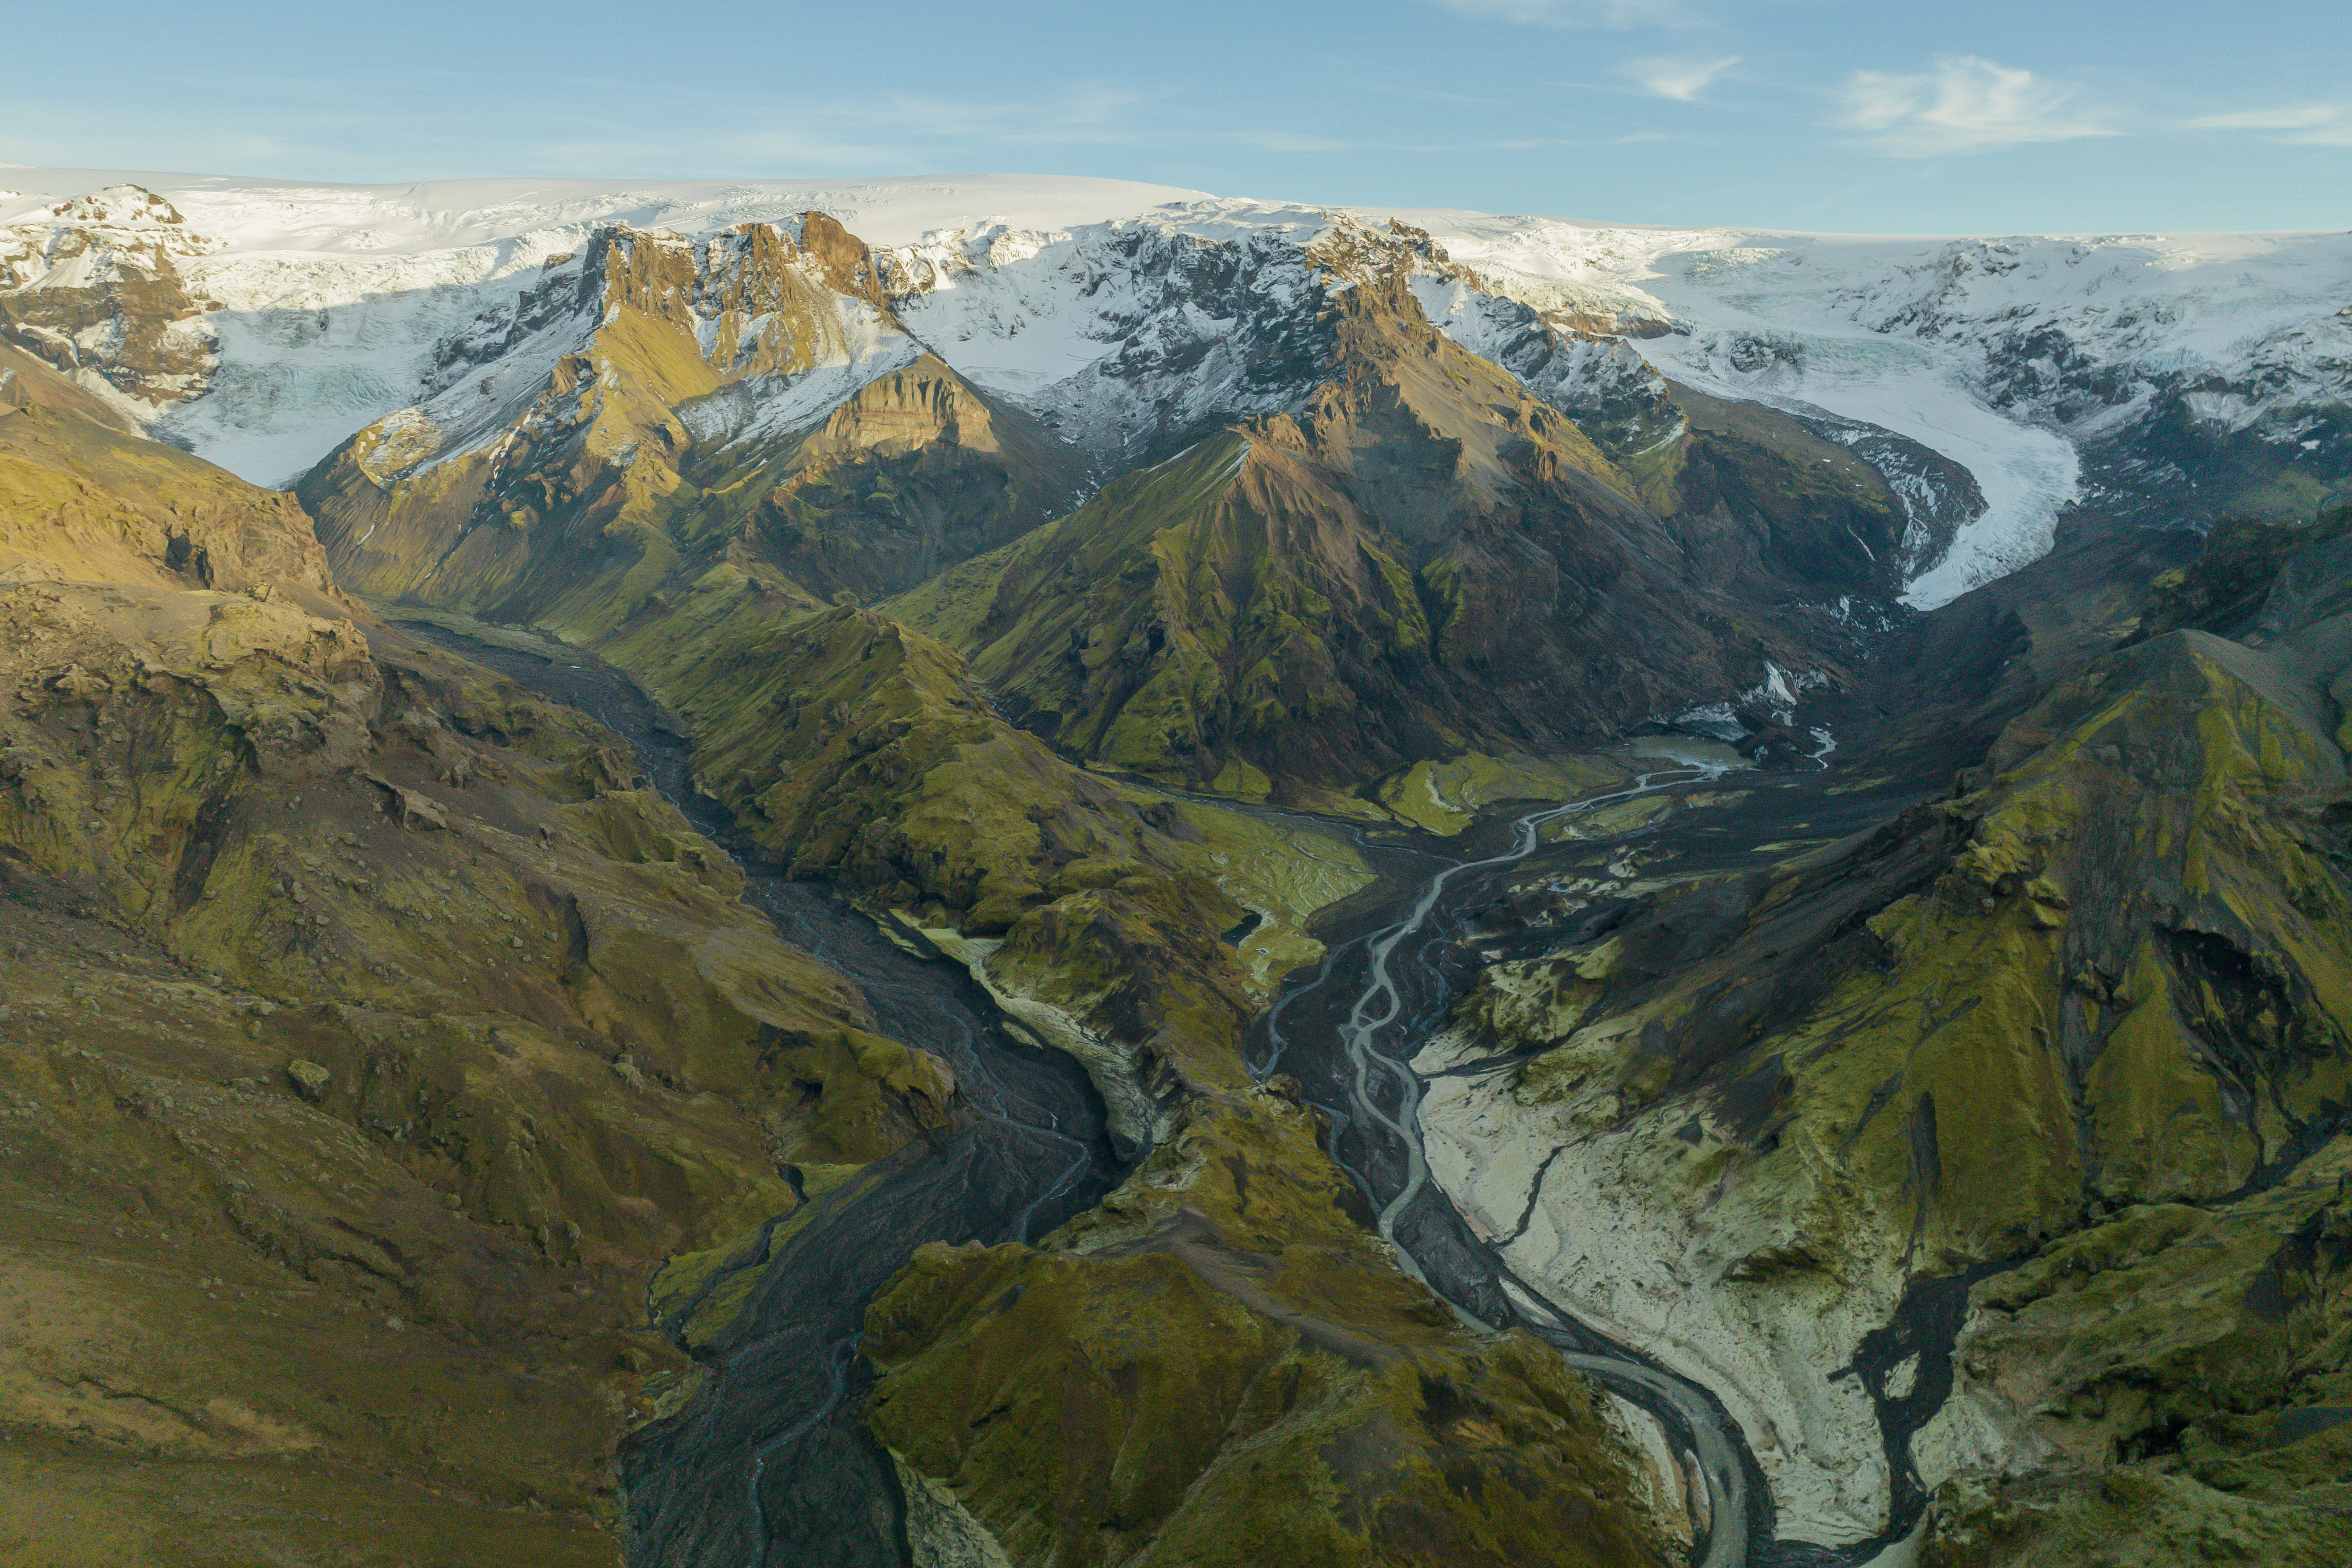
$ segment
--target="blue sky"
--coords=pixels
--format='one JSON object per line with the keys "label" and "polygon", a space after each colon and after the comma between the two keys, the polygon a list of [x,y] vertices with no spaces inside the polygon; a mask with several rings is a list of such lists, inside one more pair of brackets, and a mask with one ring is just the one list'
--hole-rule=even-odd
{"label": "blue sky", "polygon": [[1999,0],[1941,8],[1832,0],[1374,0],[1356,5],[1205,3],[1140,8],[1050,0],[874,5],[417,3],[372,7],[123,1],[105,9],[102,33],[81,7],[26,7],[8,22],[10,67],[0,79],[0,159],[16,163],[215,172],[362,181],[497,174],[652,177],[928,174],[988,170],[1108,175],[1309,203],[1454,206],[1638,222],[1738,224],[1852,232],[2111,231],[2352,227],[2352,6],[2342,0],[2263,0],[2241,5]]}

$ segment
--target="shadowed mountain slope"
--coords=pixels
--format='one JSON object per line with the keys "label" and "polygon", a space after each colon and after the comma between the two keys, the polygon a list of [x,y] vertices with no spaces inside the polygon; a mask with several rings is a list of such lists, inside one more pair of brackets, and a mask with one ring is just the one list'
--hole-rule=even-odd
{"label": "shadowed mountain slope", "polygon": [[[1780,668],[1834,668],[1857,647],[1853,631],[1822,607],[1835,597],[1890,597],[1903,520],[1863,464],[1819,476],[1749,440],[1690,436],[1674,515],[1653,514],[1633,479],[1566,419],[1499,369],[1433,331],[1402,279],[1391,275],[1336,292],[1332,355],[1297,415],[1271,415],[1117,481],[1072,516],[884,606],[966,648],[1010,716],[1083,756],[1156,778],[1255,797],[1317,798],[1423,759],[1470,750],[1558,752],[1592,744],[1706,693],[1729,695]],[[1748,502],[1727,475],[1788,489],[1794,471],[1810,489],[1774,499],[1780,521]]]}

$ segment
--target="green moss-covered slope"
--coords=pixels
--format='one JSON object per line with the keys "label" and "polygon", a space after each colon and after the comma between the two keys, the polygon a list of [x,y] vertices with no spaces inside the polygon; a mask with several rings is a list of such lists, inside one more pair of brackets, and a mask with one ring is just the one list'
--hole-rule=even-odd
{"label": "green moss-covered slope", "polygon": [[[1518,1068],[1514,1101],[1570,1139],[1652,1136],[1653,1152],[1620,1154],[1616,1176],[1668,1213],[1706,1214],[1704,1245],[1723,1273],[1708,1289],[1766,1315],[1845,1292],[1991,1262],[2014,1266],[1976,1287],[1952,1416],[1916,1440],[1922,1468],[1942,1479],[1927,1560],[1938,1563],[2200,1562],[2186,1542],[2254,1561],[2321,1562],[2347,1544],[2322,1449],[2294,1450],[2333,1420],[2347,1331],[2336,1301],[2345,1108],[2352,1102],[2352,795],[2334,690],[2352,663],[2352,555],[2326,524],[2235,542],[2156,584],[2146,636],[2053,679],[1949,794],[1872,830],[1755,873],[1701,876],[1642,899],[1599,941],[1489,972],[1465,1015],[1472,1035],[1539,1055]],[[2164,624],[2200,616],[2239,638]]]}
{"label": "green moss-covered slope", "polygon": [[927,1248],[875,1301],[867,1316],[868,1352],[881,1372],[869,1418],[878,1436],[982,1529],[1009,1563],[1244,1564],[1274,1553],[1295,1564],[1665,1563],[1670,1546],[1604,1425],[1595,1392],[1538,1341],[1468,1334],[1422,1287],[1396,1273],[1348,1208],[1353,1189],[1316,1151],[1315,1114],[1261,1090],[1238,1105],[1195,1104],[1126,1188],[1036,1247]]}
{"label": "green moss-covered slope", "polygon": [[1864,592],[1884,574],[1866,541],[1892,554],[1903,531],[1898,511],[1863,465],[1798,464],[1756,442],[1708,436],[1705,506],[1673,497],[1667,520],[1645,508],[1639,485],[1567,419],[1529,398],[1508,375],[1436,333],[1400,279],[1375,278],[1336,296],[1333,348],[1304,410],[1215,435],[1157,467],[1118,479],[1071,517],[890,602],[885,608],[963,647],[1012,717],[1088,759],[1190,787],[1327,805],[1366,779],[1464,751],[1562,750],[1758,679],[1768,658],[1793,668],[1837,656],[1843,634],[1782,604],[1801,579],[1821,594]]}
{"label": "green moss-covered slope", "polygon": [[799,1205],[793,1167],[834,1172],[876,1161],[951,1115],[956,1086],[942,1064],[876,1034],[857,990],[743,908],[735,865],[638,782],[620,742],[587,720],[375,623],[320,591],[318,550],[290,502],[58,405],[0,414],[0,535],[21,547],[0,611],[0,1246],[7,1310],[0,1332],[0,1531],[27,1562],[164,1564],[261,1557],[394,1565],[461,1552],[476,1563],[616,1563],[610,1458],[631,1422],[654,1413],[685,1363],[645,1322],[645,1283],[670,1255],[700,1252]]}
{"label": "green moss-covered slope", "polygon": [[0,582],[52,578],[235,590],[279,578],[320,590],[327,586],[327,563],[307,516],[287,495],[259,489],[196,458],[130,433],[120,416],[41,363],[0,342],[0,372],[5,372],[5,390],[0,392]]}

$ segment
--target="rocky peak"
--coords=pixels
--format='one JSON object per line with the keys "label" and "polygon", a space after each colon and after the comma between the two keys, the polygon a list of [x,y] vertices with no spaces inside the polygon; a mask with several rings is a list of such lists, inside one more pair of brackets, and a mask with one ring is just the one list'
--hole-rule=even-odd
{"label": "rocky peak", "polygon": [[[424,402],[384,416],[346,444],[362,472],[378,486],[459,457],[496,447],[495,468],[537,489],[551,454],[595,448],[602,462],[656,447],[674,454],[707,436],[727,440],[756,424],[807,373],[876,362],[867,375],[910,361],[916,353],[879,292],[866,248],[826,216],[808,213],[793,223],[749,223],[701,238],[613,224],[594,231],[578,254],[550,258],[539,281],[445,337],[435,351]],[[848,379],[787,427],[815,423],[860,380]]]}
{"label": "rocky peak", "polygon": [[882,283],[881,266],[874,252],[828,215],[812,211],[802,216],[801,248],[821,269],[824,280],[839,293],[865,299],[877,307],[887,306],[887,299]]}
{"label": "rocky peak", "polygon": [[[1599,417],[1627,447],[1654,444],[1675,432],[1661,379],[1626,345],[1492,293],[1496,285],[1458,262],[1425,230],[1394,219],[1379,226],[1346,214],[1303,208],[1256,221],[1218,223],[1189,208],[1106,224],[1074,233],[1017,232],[996,226],[940,236],[878,258],[900,316],[982,387],[1017,401],[1074,443],[1113,460],[1157,460],[1223,424],[1277,412],[1302,413],[1314,388],[1335,371],[1340,323],[1376,310],[1428,333],[1432,320],[1465,346],[1533,376],[1529,389],[1573,418]],[[1460,294],[1502,312],[1465,331],[1454,310],[1440,315],[1403,296]]]}
{"label": "rocky peak", "polygon": [[[56,223],[85,229],[121,231],[172,229],[185,231],[184,216],[164,197],[136,184],[120,184],[67,199],[47,211]],[[202,247],[208,243],[191,236],[192,245]]]}
{"label": "rocky peak", "polygon": [[180,261],[220,248],[216,243],[192,232],[170,202],[137,185],[120,184],[64,200],[0,228],[0,333],[134,417],[147,419],[165,406],[203,394],[218,364],[217,343],[181,273]]}

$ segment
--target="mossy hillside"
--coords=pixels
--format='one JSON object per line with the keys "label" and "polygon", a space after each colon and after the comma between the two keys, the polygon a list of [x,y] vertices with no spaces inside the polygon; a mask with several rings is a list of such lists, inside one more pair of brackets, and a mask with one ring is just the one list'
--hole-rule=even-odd
{"label": "mossy hillside", "polygon": [[119,433],[135,434],[135,426],[130,417],[103,398],[71,380],[36,355],[0,336],[0,408],[36,408],[82,415]]}
{"label": "mossy hillside", "polygon": [[[487,584],[459,584],[436,569],[461,541],[467,523],[484,505],[490,464],[481,454],[463,454],[415,469],[415,453],[382,476],[371,470],[381,454],[401,451],[378,426],[361,432],[300,479],[293,489],[301,506],[316,520],[318,535],[329,553],[338,583],[362,598],[388,599],[398,596],[427,575],[441,576],[457,597],[468,601],[515,581],[523,555],[520,546],[532,520],[523,513],[508,514],[507,563]],[[428,457],[440,439],[436,430],[423,439],[420,454]]]}
{"label": "mossy hillside", "polygon": [[[614,1443],[676,1358],[643,1330],[643,1283],[666,1256],[710,1248],[800,1202],[782,1164],[830,1172],[872,1161],[948,1117],[954,1085],[940,1064],[873,1034],[856,990],[743,910],[733,864],[630,777],[619,742],[590,721],[390,630],[315,616],[276,596],[42,582],[5,589],[14,640],[0,655],[0,1047],[13,1116],[2,1132],[27,1296],[5,1401],[23,1442],[0,1486],[57,1496],[34,1535],[45,1561],[173,1561],[230,1541],[393,1564],[437,1550],[458,1531],[474,1562],[613,1562],[608,1466]],[[156,1467],[205,1492],[201,1506],[157,1494],[158,1548],[95,1501],[146,1487]],[[91,1336],[77,1324],[170,1324],[173,1330]]]}
{"label": "mossy hillside", "polygon": [[1524,756],[1494,757],[1470,752],[1450,759],[1418,763],[1380,786],[1379,800],[1391,813],[1429,832],[1450,837],[1470,826],[1486,808],[1507,800],[1562,800],[1629,781],[1632,775],[1617,759],[1594,755],[1546,758]]}
{"label": "mossy hillside", "polygon": [[53,392],[50,401],[0,407],[0,581],[51,579],[127,582],[174,587],[205,586],[234,591],[275,580],[325,589],[326,563],[307,518],[287,495],[257,489],[186,453],[129,434],[109,415],[76,405],[70,385],[43,366],[27,362],[15,372],[27,396]]}
{"label": "mossy hillside", "polygon": [[[1342,1209],[1347,1181],[1322,1154],[1302,1116],[1271,1097],[1245,1092],[1233,1049],[1252,988],[1211,931],[1243,910],[1213,893],[1221,876],[1234,896],[1277,894],[1294,931],[1320,897],[1322,876],[1360,877],[1323,843],[1314,882],[1286,868],[1297,828],[1197,803],[1178,805],[1068,765],[1031,738],[1003,726],[971,689],[952,652],[897,623],[849,607],[794,616],[730,574],[714,574],[625,659],[673,660],[654,684],[698,733],[697,769],[763,843],[795,865],[832,870],[898,909],[936,944],[973,963],[1023,1026],[1061,1043],[1038,1006],[1129,1049],[1127,1071],[1104,1089],[1116,1111],[1129,1084],[1158,1094],[1174,1123],[1140,1173],[1074,1230],[1100,1241],[1066,1278],[1069,1289],[1111,1300],[1135,1283],[1118,1248],[1180,1220],[1174,1207],[1217,1214],[1230,1233],[1276,1253],[1305,1234],[1286,1194],[1303,1193],[1332,1239],[1283,1253],[1281,1297],[1251,1287],[1245,1273],[1211,1268],[1219,1289],[1286,1324],[1313,1313],[1327,1341],[1355,1344],[1401,1315],[1443,1331],[1448,1316],[1396,1272]],[[707,1284],[689,1331],[719,1333],[755,1267],[747,1237],[671,1282],[681,1303]],[[955,1292],[899,1293],[886,1292],[900,1336],[941,1345],[945,1363],[960,1358],[972,1299]],[[1428,1439],[1415,1436],[1365,1494],[1417,1496]],[[890,1426],[884,1436],[921,1476],[941,1480],[958,1473],[942,1457]],[[1342,1531],[1336,1552],[1412,1531],[1366,1502],[1371,1520]],[[1080,1334],[1076,1321],[1022,1321],[1013,1342],[1031,1358],[1055,1334]],[[992,1460],[1033,1479],[1045,1472],[1025,1438],[993,1451]],[[1474,1399],[1509,1380],[1483,1360],[1456,1372]],[[1174,1527],[1183,1554],[1213,1549],[1207,1523]],[[1207,1187],[1193,1169],[1211,1154],[1197,1129],[1220,1129]],[[1222,1486],[1255,1495],[1251,1472],[1234,1464]],[[1580,1433],[1562,1464],[1598,1462]],[[1199,1515],[1204,1521],[1244,1506],[1238,1494]],[[1502,1530],[1489,1519],[1449,1543]],[[1154,1076],[1155,1057],[1178,1069],[1172,1083]],[[1097,1067],[1087,1040],[1064,1047]]]}
{"label": "mossy hillside", "polygon": [[[2346,890],[2318,807],[2341,795],[2343,767],[2334,747],[2266,692],[2246,650],[2185,634],[2111,657],[2015,722],[1976,790],[1855,845],[1833,846],[1758,879],[1672,893],[1650,921],[1614,933],[1607,963],[1584,963],[1580,953],[1498,973],[1470,1002],[1473,1024],[1505,1040],[1559,1042],[1522,1073],[1518,1093],[1602,1124],[1665,1098],[1689,1100],[1706,1134],[1675,1169],[1820,1211],[1800,1227],[1807,1266],[1843,1272],[1879,1254],[1937,1268],[2007,1254],[2076,1226],[2085,1204],[2209,1200],[2236,1188],[2347,1096]],[[1728,919],[1744,934],[1712,956],[1677,945]]]}
{"label": "mossy hillside", "polygon": [[[1308,445],[1347,474],[1360,506],[1414,548],[1437,655],[1475,689],[1505,694],[1548,716],[1545,727],[1574,735],[1609,734],[1633,714],[1665,710],[1666,688],[1643,689],[1661,673],[1683,695],[1717,688],[1724,666],[1760,669],[1759,656],[1793,668],[1842,658],[1847,645],[1825,626],[1785,612],[1787,581],[1802,579],[1815,594],[1863,591],[1795,531],[1748,526],[1738,549],[1715,521],[1664,516],[1641,502],[1641,483],[1563,416],[1528,398],[1505,372],[1441,338],[1403,290],[1353,289],[1345,296],[1328,383],[1313,395],[1297,426]],[[1706,618],[1717,599],[1739,604],[1729,631]],[[1523,668],[1544,678],[1520,687]]]}
{"label": "mossy hillside", "polygon": [[1398,1275],[1346,1212],[1346,1179],[1315,1156],[1312,1115],[1262,1094],[1244,1106],[1198,1105],[1115,1199],[1036,1247],[926,1247],[869,1309],[867,1348],[881,1372],[869,1417],[878,1436],[921,1473],[944,1482],[1015,1563],[1253,1563],[1276,1541],[1286,1563],[1663,1562],[1664,1545],[1601,1416],[1593,1391],[1532,1340],[1473,1336],[1420,1287]]}
{"label": "mossy hillside", "polygon": [[1410,568],[1342,494],[1297,458],[1229,430],[1158,468],[1118,480],[1066,521],[1004,552],[924,586],[885,607],[917,625],[964,631],[980,573],[990,573],[989,606],[965,632],[976,676],[996,691],[1008,714],[1063,746],[1117,769],[1171,783],[1212,786],[1234,766],[1327,790],[1454,737],[1426,731],[1425,711],[1382,712],[1370,700],[1381,686],[1427,668],[1428,624]]}
{"label": "mossy hillside", "polygon": [[2344,1561],[2347,1547],[2339,1488],[2315,1489],[2320,1496],[2275,1498],[2231,1494],[2159,1467],[2134,1466],[2102,1474],[2042,1478],[2003,1484],[1972,1477],[1948,1484],[1937,1494],[1935,1521],[1920,1553],[1924,1568],[2066,1568],[2092,1563],[2105,1568],[2169,1568],[2232,1562],[2264,1564],[2264,1568],[2329,1568]]}
{"label": "mossy hillside", "polygon": [[[1350,843],[1308,819],[1186,801],[1171,847],[1188,870],[1208,878],[1248,914],[1214,944],[1203,934],[1139,919],[1134,900],[1082,893],[1057,900],[1001,938],[973,937],[951,929],[928,926],[904,910],[893,910],[892,919],[919,936],[922,947],[963,964],[1018,1030],[1087,1064],[1103,1095],[1113,1136],[1139,1149],[1157,1140],[1167,1123],[1152,1067],[1156,1050],[1136,1051],[1127,1043],[1149,1033],[1145,1021],[1163,1012],[1170,992],[1139,988],[1131,976],[1163,973],[1175,955],[1193,973],[1226,970],[1225,943],[1243,994],[1260,1005],[1271,999],[1287,973],[1323,956],[1324,945],[1307,932],[1312,915],[1369,884],[1373,875]],[[1169,825],[1169,802],[1129,789],[1122,797]],[[1149,880],[1119,877],[1128,893],[1152,892]],[[1118,876],[1118,866],[1097,866],[1101,876]]]}
{"label": "mossy hillside", "polygon": [[2215,1466],[2231,1450],[2255,1451],[2266,1425],[2236,1419],[2280,1408],[2342,1405],[2352,1392],[2343,1351],[2352,1341],[2352,1315],[2341,1289],[2352,1220],[2343,1179],[2352,1165],[2352,1143],[2338,1138],[2281,1184],[2212,1205],[2136,1205],[2057,1242],[2018,1269],[1987,1281],[1974,1295],[1981,1316],[1969,1335],[1965,1355],[1973,1376],[2033,1418],[2058,1451],[2081,1463],[2137,1457],[2152,1443],[2169,1447],[2183,1427],[2202,1422]]}
{"label": "mossy hillside", "polygon": [[679,524],[681,534],[738,539],[743,556],[766,563],[821,598],[849,592],[865,600],[905,589],[1045,521],[1073,489],[1070,457],[1026,416],[985,398],[936,357],[925,353],[905,368],[886,374],[857,390],[782,456],[771,441],[713,442],[689,454],[686,470],[705,494],[698,514]]}
{"label": "mossy hillside", "polygon": [[1201,1085],[1240,1083],[1234,1048],[1248,1008],[1246,983],[1215,934],[1243,921],[1244,910],[1223,892],[1199,832],[1173,807],[1072,766],[991,713],[949,648],[871,612],[840,608],[798,616],[776,614],[738,580],[716,575],[680,601],[669,620],[614,645],[616,659],[647,672],[651,686],[695,728],[697,773],[765,847],[798,872],[841,876],[881,908],[907,910],[917,923],[1002,942],[989,962],[1003,984],[1071,1012],[1121,1046],[1144,1082],[1166,1071]]}
{"label": "mossy hillside", "polygon": [[1255,919],[1253,926],[1235,944],[1236,957],[1260,1003],[1270,1001],[1284,977],[1319,960],[1327,950],[1309,930],[1311,917],[1369,886],[1374,875],[1351,843],[1309,819],[1265,815],[1189,801],[1180,809],[1202,837],[1202,848],[1222,891]]}
{"label": "mossy hillside", "polygon": [[[496,1093],[446,1106],[437,1124],[356,1124],[346,1104],[306,1102],[285,1065],[317,1047],[317,1016],[198,977],[133,933],[88,918],[89,892],[20,868],[7,874],[0,1062],[9,1115],[1,1136],[9,1327],[0,1402],[15,1436],[1,1488],[45,1506],[10,1513],[14,1539],[41,1562],[172,1562],[234,1551],[339,1552],[353,1563],[406,1563],[459,1532],[478,1562],[611,1563],[605,1469],[643,1370],[669,1364],[671,1352],[637,1331],[641,1261],[593,1244],[583,1256],[561,1219],[593,1215],[567,1202],[549,1235],[504,1212],[497,1171],[465,1185],[439,1186],[432,1144],[457,1126],[481,1148],[531,1123],[553,1134],[546,1086],[520,1070]],[[655,1135],[673,1147],[709,1130],[670,1127]],[[743,1141],[730,1135],[703,1156],[726,1159]]]}
{"label": "mossy hillside", "polygon": [[[936,1063],[863,1031],[863,1004],[840,975],[783,946],[740,901],[740,872],[660,800],[619,775],[610,736],[387,633],[378,660],[348,626],[214,595],[105,595],[115,623],[134,622],[148,639],[141,687],[94,653],[110,623],[75,616],[70,589],[42,586],[18,621],[42,636],[17,651],[37,666],[81,649],[66,688],[36,688],[10,726],[10,839],[45,870],[88,882],[189,963],[294,1003],[306,995],[378,1011],[495,1012],[522,1029],[596,1041],[631,1074],[758,1112],[767,1131],[826,1163],[876,1158],[942,1109],[952,1086]],[[193,652],[177,657],[165,623],[178,612],[187,631],[209,603],[210,668]],[[524,731],[552,757],[517,752],[480,736]],[[502,699],[483,710],[441,708],[471,686]],[[240,626],[235,657],[220,658],[226,626]],[[110,746],[146,762],[134,771],[104,755]]]}
{"label": "mossy hillside", "polygon": [[[88,891],[13,872],[0,926],[7,944],[0,1055],[10,1119],[0,1137],[7,1201],[8,1352],[0,1401],[15,1436],[0,1486],[12,1500],[13,1539],[44,1563],[173,1563],[236,1552],[335,1552],[356,1563],[415,1562],[458,1537],[478,1563],[614,1563],[605,1500],[608,1458],[645,1371],[670,1364],[670,1352],[638,1331],[641,1265],[600,1247],[576,1260],[559,1220],[545,1248],[533,1232],[415,1173],[398,1131],[353,1126],[347,1110],[305,1104],[284,1072],[289,1059],[312,1047],[299,1011],[205,982],[129,933],[71,913]],[[476,1117],[478,1100],[447,1108],[480,1145],[516,1125],[512,1114]],[[517,1074],[523,1115],[552,1132],[543,1093]]]}
{"label": "mossy hillside", "polygon": [[[1192,788],[1330,807],[1378,775],[1465,752],[1557,753],[1708,691],[1752,684],[1767,658],[1798,668],[1823,662],[1846,636],[1733,600],[1766,576],[1696,564],[1727,553],[1696,550],[1636,500],[1638,487],[1567,419],[1530,399],[1507,374],[1441,337],[1394,279],[1363,282],[1335,297],[1334,346],[1304,410],[1216,435],[1157,467],[1121,478],[1070,517],[887,604],[887,611],[957,643],[1015,721],[1102,764]],[[1767,528],[1740,559],[1773,552],[1772,602],[1821,562],[1790,558]]]}
{"label": "mossy hillside", "polygon": [[2166,1204],[2128,1208],[2053,1246],[2021,1268],[1982,1283],[1962,1352],[1970,1379],[1997,1392],[2078,1476],[2020,1484],[1977,1480],[1948,1485],[1937,1499],[1924,1561],[2036,1564],[2101,1559],[2133,1564],[2231,1560],[2314,1565],[2341,1561],[2352,1540],[2344,1508],[2352,1462],[2352,1381],[2346,1373],[2352,1322],[2343,1279],[2352,1251],[2352,1209],[2345,1195],[2352,1146],[2339,1137],[2280,1185],[2206,1207]]}

